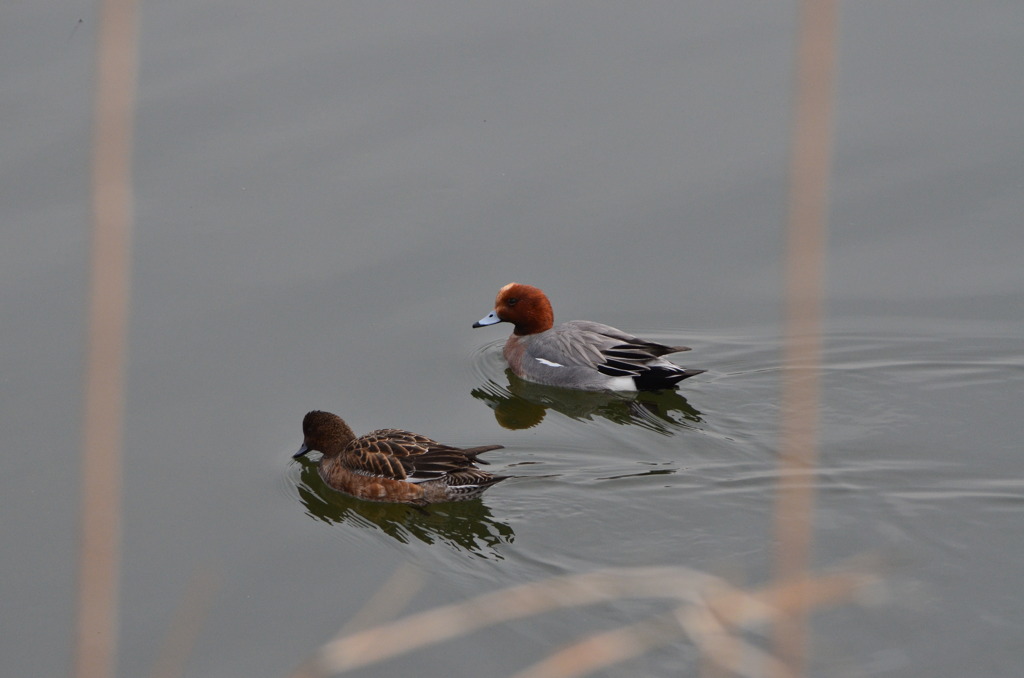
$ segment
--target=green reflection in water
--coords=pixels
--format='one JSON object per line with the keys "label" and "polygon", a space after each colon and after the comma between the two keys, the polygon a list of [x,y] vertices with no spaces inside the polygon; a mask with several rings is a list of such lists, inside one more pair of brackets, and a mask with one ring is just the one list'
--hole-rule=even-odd
{"label": "green reflection in water", "polygon": [[621,425],[635,425],[667,435],[702,422],[701,412],[690,405],[687,399],[674,390],[650,391],[636,393],[592,392],[542,385],[522,380],[506,368],[507,387],[488,379],[483,386],[471,391],[472,396],[487,403],[492,409],[499,424],[507,429],[521,429],[533,427],[540,423],[550,408],[575,420],[590,420],[599,417]]}
{"label": "green reflection in water", "polygon": [[325,484],[318,474],[318,462],[303,457],[295,460],[301,467],[297,490],[308,515],[329,524],[346,524],[379,531],[406,545],[415,539],[428,544],[442,543],[480,557],[502,559],[497,547],[514,542],[514,532],[510,526],[494,519],[481,498],[471,500],[429,505],[423,508],[410,505],[364,501],[336,491]]}

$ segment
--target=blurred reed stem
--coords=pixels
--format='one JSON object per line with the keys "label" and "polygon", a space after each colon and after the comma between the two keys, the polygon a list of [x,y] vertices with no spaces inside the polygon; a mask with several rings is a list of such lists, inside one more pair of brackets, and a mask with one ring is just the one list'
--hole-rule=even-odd
{"label": "blurred reed stem", "polygon": [[[832,140],[832,116],[838,11],[837,0],[803,0],[800,4],[793,111],[785,275],[785,335],[781,405],[779,478],[775,516],[775,577],[779,583],[802,578],[811,566],[820,395],[821,321],[824,292],[824,266]],[[775,667],[773,675],[802,676],[806,673],[808,605],[788,605],[780,599],[778,608],[792,611],[778,614],[774,624],[775,655],[785,670]]]}
{"label": "blurred reed stem", "polygon": [[76,638],[74,669],[78,678],[112,678],[116,671],[121,514],[121,470],[126,342],[130,292],[130,238],[132,219],[131,157],[136,73],[136,2],[132,0],[103,0],[100,8],[96,58],[91,200],[93,225],[90,272],[87,350],[82,427],[80,542]]}
{"label": "blurred reed stem", "polygon": [[182,601],[173,617],[162,647],[151,671],[150,678],[179,678],[185,674],[185,666],[199,635],[207,616],[219,583],[219,569],[211,566],[197,568],[187,585]]}
{"label": "blurred reed stem", "polygon": [[[319,677],[350,671],[492,626],[558,609],[596,604],[624,598],[661,598],[680,603],[672,613],[655,616],[636,624],[586,637],[517,674],[517,678],[566,678],[585,675],[688,636],[712,664],[736,675],[752,675],[743,659],[755,659],[755,665],[789,676],[789,668],[741,637],[742,627],[770,622],[779,614],[796,614],[796,605],[819,606],[847,601],[880,579],[871,571],[839,571],[819,576],[810,575],[754,592],[743,591],[714,576],[681,567],[648,567],[644,568],[618,568],[557,577],[484,594],[462,602],[444,606],[340,637],[322,647],[316,659],[304,665],[294,676]],[[754,675],[764,675],[759,668]]]}

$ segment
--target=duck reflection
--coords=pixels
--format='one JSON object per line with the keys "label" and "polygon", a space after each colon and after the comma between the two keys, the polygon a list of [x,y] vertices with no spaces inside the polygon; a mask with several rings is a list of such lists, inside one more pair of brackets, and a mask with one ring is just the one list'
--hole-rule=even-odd
{"label": "duck reflection", "polygon": [[300,457],[296,461],[301,467],[299,482],[297,486],[299,497],[309,515],[330,524],[347,523],[370,529],[375,528],[402,543],[409,543],[415,539],[431,545],[440,542],[481,557],[502,558],[494,549],[500,545],[512,543],[515,535],[511,527],[494,519],[489,509],[479,498],[464,501],[430,505],[423,508],[411,505],[363,501],[335,491],[326,485],[319,475],[316,462]]}
{"label": "duck reflection", "polygon": [[485,402],[491,408],[498,423],[507,429],[524,429],[538,425],[544,418],[548,409],[552,409],[574,419],[589,420],[600,417],[621,425],[635,425],[668,435],[703,421],[700,412],[689,404],[685,397],[673,390],[630,392],[632,393],[584,391],[548,386],[526,381],[516,376],[510,369],[506,369],[507,388],[489,379],[481,387],[471,391],[472,396]]}

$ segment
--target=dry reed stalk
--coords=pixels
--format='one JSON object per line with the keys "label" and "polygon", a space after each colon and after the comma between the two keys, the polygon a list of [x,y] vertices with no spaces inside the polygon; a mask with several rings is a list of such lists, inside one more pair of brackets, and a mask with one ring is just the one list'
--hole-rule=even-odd
{"label": "dry reed stalk", "polygon": [[[577,575],[567,575],[484,594],[468,600],[405,617],[393,623],[368,629],[331,642],[321,648],[319,662],[328,673],[339,673],[460,636],[493,625],[526,617],[559,608],[587,605],[625,597],[676,598],[699,599],[699,587],[717,580],[709,575],[679,567],[612,569]],[[394,637],[402,637],[402,643],[396,644],[388,641]]]}
{"label": "dry reed stalk", "polygon": [[382,624],[396,617],[422,588],[424,584],[424,578],[421,571],[409,563],[405,563],[396,569],[388,579],[339,632],[339,637],[355,631]]}
{"label": "dry reed stalk", "polygon": [[671,613],[654,617],[631,625],[608,631],[593,634],[551,655],[521,672],[514,674],[513,678],[574,678],[589,674],[625,660],[639,656],[652,649],[680,640],[681,630],[676,613]]}
{"label": "dry reed stalk", "polygon": [[701,675],[710,675],[713,670],[715,676],[735,675],[740,676],[759,676],[766,672],[772,672],[779,676],[788,675],[788,668],[770,654],[748,642],[727,625],[709,607],[695,607],[678,610],[680,624],[700,649],[702,660]]}
{"label": "dry reed stalk", "polygon": [[[382,624],[396,616],[421,589],[424,582],[422,572],[413,565],[406,563],[396,569],[371,597],[341,629],[332,642],[336,642],[346,635],[355,631]],[[321,678],[325,675],[319,664],[314,660],[309,660],[293,670],[289,678]]]}
{"label": "dry reed stalk", "polygon": [[[778,613],[775,603],[785,601],[784,613],[793,614],[797,605],[818,605],[847,599],[878,578],[871,574],[841,573],[789,582],[755,593],[740,592],[712,575],[677,567],[602,570],[585,574],[563,576],[480,595],[464,602],[436,608],[334,640],[321,649],[318,659],[303,667],[301,676],[330,675],[352,670],[501,623],[539,614],[553,609],[582,606],[624,598],[661,598],[679,601],[685,610],[586,638],[519,674],[517,678],[543,676],[579,676],[640,654],[649,649],[682,638],[682,628],[701,649],[707,649],[733,628],[771,621]],[[781,666],[762,651],[736,638],[745,654]],[[736,659],[715,651],[712,661],[738,673]],[[402,638],[402,643],[393,643],[392,638]]]}
{"label": "dry reed stalk", "polygon": [[136,71],[136,5],[134,0],[104,0],[101,6],[97,49],[92,171],[93,234],[89,299],[89,321],[82,431],[81,504],[75,670],[79,678],[109,678],[115,675],[121,518],[121,464],[124,399],[123,394],[130,284],[130,235],[132,218],[131,147]]}
{"label": "dry reed stalk", "polygon": [[[792,676],[787,666],[766,652],[742,639],[736,632],[745,627],[770,621],[781,611],[773,606],[780,599],[791,605],[805,604],[816,607],[848,600],[879,580],[874,574],[850,572],[833,574],[783,584],[781,592],[775,587],[752,593],[725,587],[707,593],[702,604],[682,605],[669,614],[656,616],[633,625],[591,635],[551,655],[544,660],[515,675],[514,678],[577,678],[638,656],[657,647],[680,641],[685,633],[721,675],[758,676],[767,671],[782,676]],[[781,610],[787,613],[793,613],[792,607]]]}
{"label": "dry reed stalk", "polygon": [[[818,414],[820,395],[821,327],[828,192],[832,142],[832,115],[838,7],[836,0],[803,0],[801,4],[797,55],[786,254],[784,366],[781,399],[779,482],[775,518],[776,555],[775,576],[779,582],[800,579],[810,566],[814,503],[814,470],[817,464]],[[806,616],[809,606],[780,600],[778,606],[792,611],[777,617],[774,627],[775,655],[789,670],[775,675],[804,676],[807,661]],[[787,595],[801,595],[799,588]]]}
{"label": "dry reed stalk", "polygon": [[219,582],[219,575],[212,567],[195,571],[187,586],[185,594],[166,635],[163,646],[151,672],[151,678],[177,678],[184,675],[186,662],[198,637]]}

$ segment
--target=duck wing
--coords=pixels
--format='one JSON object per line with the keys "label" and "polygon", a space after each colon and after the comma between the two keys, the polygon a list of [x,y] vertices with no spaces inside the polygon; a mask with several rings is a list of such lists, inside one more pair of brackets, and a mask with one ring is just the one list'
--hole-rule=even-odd
{"label": "duck wing", "polygon": [[684,346],[669,346],[639,338],[610,326],[589,321],[571,321],[556,327],[552,337],[558,346],[558,354],[571,365],[588,366],[610,376],[637,376],[646,370],[652,361],[663,363],[659,359],[662,355],[691,350]]}
{"label": "duck wing", "polygon": [[484,478],[490,476],[485,472],[478,470],[477,463],[484,464],[489,463],[476,457],[484,452],[501,448],[501,445],[492,445],[469,448],[460,448],[439,444],[431,445],[423,454],[405,459],[407,473],[411,482],[419,482],[446,477],[463,476],[467,478]]}
{"label": "duck wing", "polygon": [[476,469],[477,455],[490,450],[501,448],[501,444],[469,448],[461,448],[445,445],[425,436],[398,429],[381,429],[370,433],[354,441],[346,452],[346,466],[355,472],[410,482],[421,482],[438,478],[457,472]]}
{"label": "duck wing", "polygon": [[380,429],[360,437],[350,443],[343,454],[344,466],[357,473],[399,480],[407,480],[409,473],[409,458],[424,454],[435,441],[411,432],[397,429]]}

